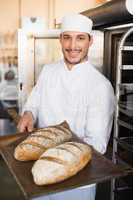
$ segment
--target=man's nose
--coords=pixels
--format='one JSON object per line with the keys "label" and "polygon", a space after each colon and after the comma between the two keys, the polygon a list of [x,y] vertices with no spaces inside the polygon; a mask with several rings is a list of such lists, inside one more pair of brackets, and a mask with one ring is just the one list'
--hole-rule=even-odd
{"label": "man's nose", "polygon": [[72,39],[70,44],[70,48],[73,49],[77,48],[76,47],[76,40],[74,39]]}

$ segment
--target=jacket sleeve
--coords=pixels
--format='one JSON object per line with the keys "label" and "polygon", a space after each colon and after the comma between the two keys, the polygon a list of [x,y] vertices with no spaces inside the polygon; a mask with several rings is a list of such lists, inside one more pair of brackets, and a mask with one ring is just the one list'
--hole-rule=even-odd
{"label": "jacket sleeve", "polygon": [[44,85],[43,83],[45,82],[46,70],[47,69],[44,69],[45,68],[47,67],[44,67],[39,77],[37,82],[36,84],[32,90],[26,102],[22,111],[22,115],[25,111],[29,111],[32,112],[34,119],[36,122],[38,115],[38,111],[40,103],[40,95],[43,89],[43,85]]}
{"label": "jacket sleeve", "polygon": [[86,142],[91,145],[98,151],[103,154],[104,153],[105,153],[110,136],[111,130],[112,128],[113,116],[115,105],[115,101],[113,89],[110,83],[107,82],[107,84],[97,86],[91,97],[91,102],[88,108],[87,112],[85,132],[85,137],[82,139]]}

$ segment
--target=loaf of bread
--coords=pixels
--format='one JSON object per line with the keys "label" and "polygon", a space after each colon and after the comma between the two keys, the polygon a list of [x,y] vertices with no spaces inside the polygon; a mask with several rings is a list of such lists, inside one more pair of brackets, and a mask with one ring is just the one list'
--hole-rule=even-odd
{"label": "loaf of bread", "polygon": [[14,156],[17,160],[22,161],[37,160],[43,152],[50,148],[62,143],[70,140],[72,136],[72,133],[67,122],[63,122],[63,123],[54,126],[50,126],[46,128],[39,129],[34,132],[33,132],[23,141],[16,147],[14,152]]}
{"label": "loaf of bread", "polygon": [[86,144],[74,142],[66,142],[66,143],[59,145],[44,152],[40,157],[34,164],[32,168],[32,173],[35,184],[40,185],[46,185],[55,183],[60,182],[76,174],[77,173],[86,166],[87,163],[91,160],[92,154],[91,148]]}

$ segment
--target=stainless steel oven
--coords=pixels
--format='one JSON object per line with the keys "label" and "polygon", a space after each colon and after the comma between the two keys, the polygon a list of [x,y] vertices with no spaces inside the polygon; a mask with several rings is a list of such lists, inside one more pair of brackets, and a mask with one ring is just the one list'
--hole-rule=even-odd
{"label": "stainless steel oven", "polygon": [[35,85],[41,70],[47,64],[53,62],[57,60],[62,56],[61,54],[59,40],[58,41],[59,35],[59,30],[47,30],[43,35],[41,34],[33,34],[26,32],[22,29],[21,28],[18,32],[18,72],[19,98],[19,111],[20,113],[24,104],[34,85]]}

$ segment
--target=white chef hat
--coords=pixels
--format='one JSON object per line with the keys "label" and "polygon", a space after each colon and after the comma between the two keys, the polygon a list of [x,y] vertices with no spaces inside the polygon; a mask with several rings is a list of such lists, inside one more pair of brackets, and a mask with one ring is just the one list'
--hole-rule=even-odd
{"label": "white chef hat", "polygon": [[91,19],[83,15],[79,14],[69,14],[67,15],[62,18],[61,27],[61,33],[68,31],[72,31],[83,32],[87,33],[91,35],[91,34],[93,23]]}

